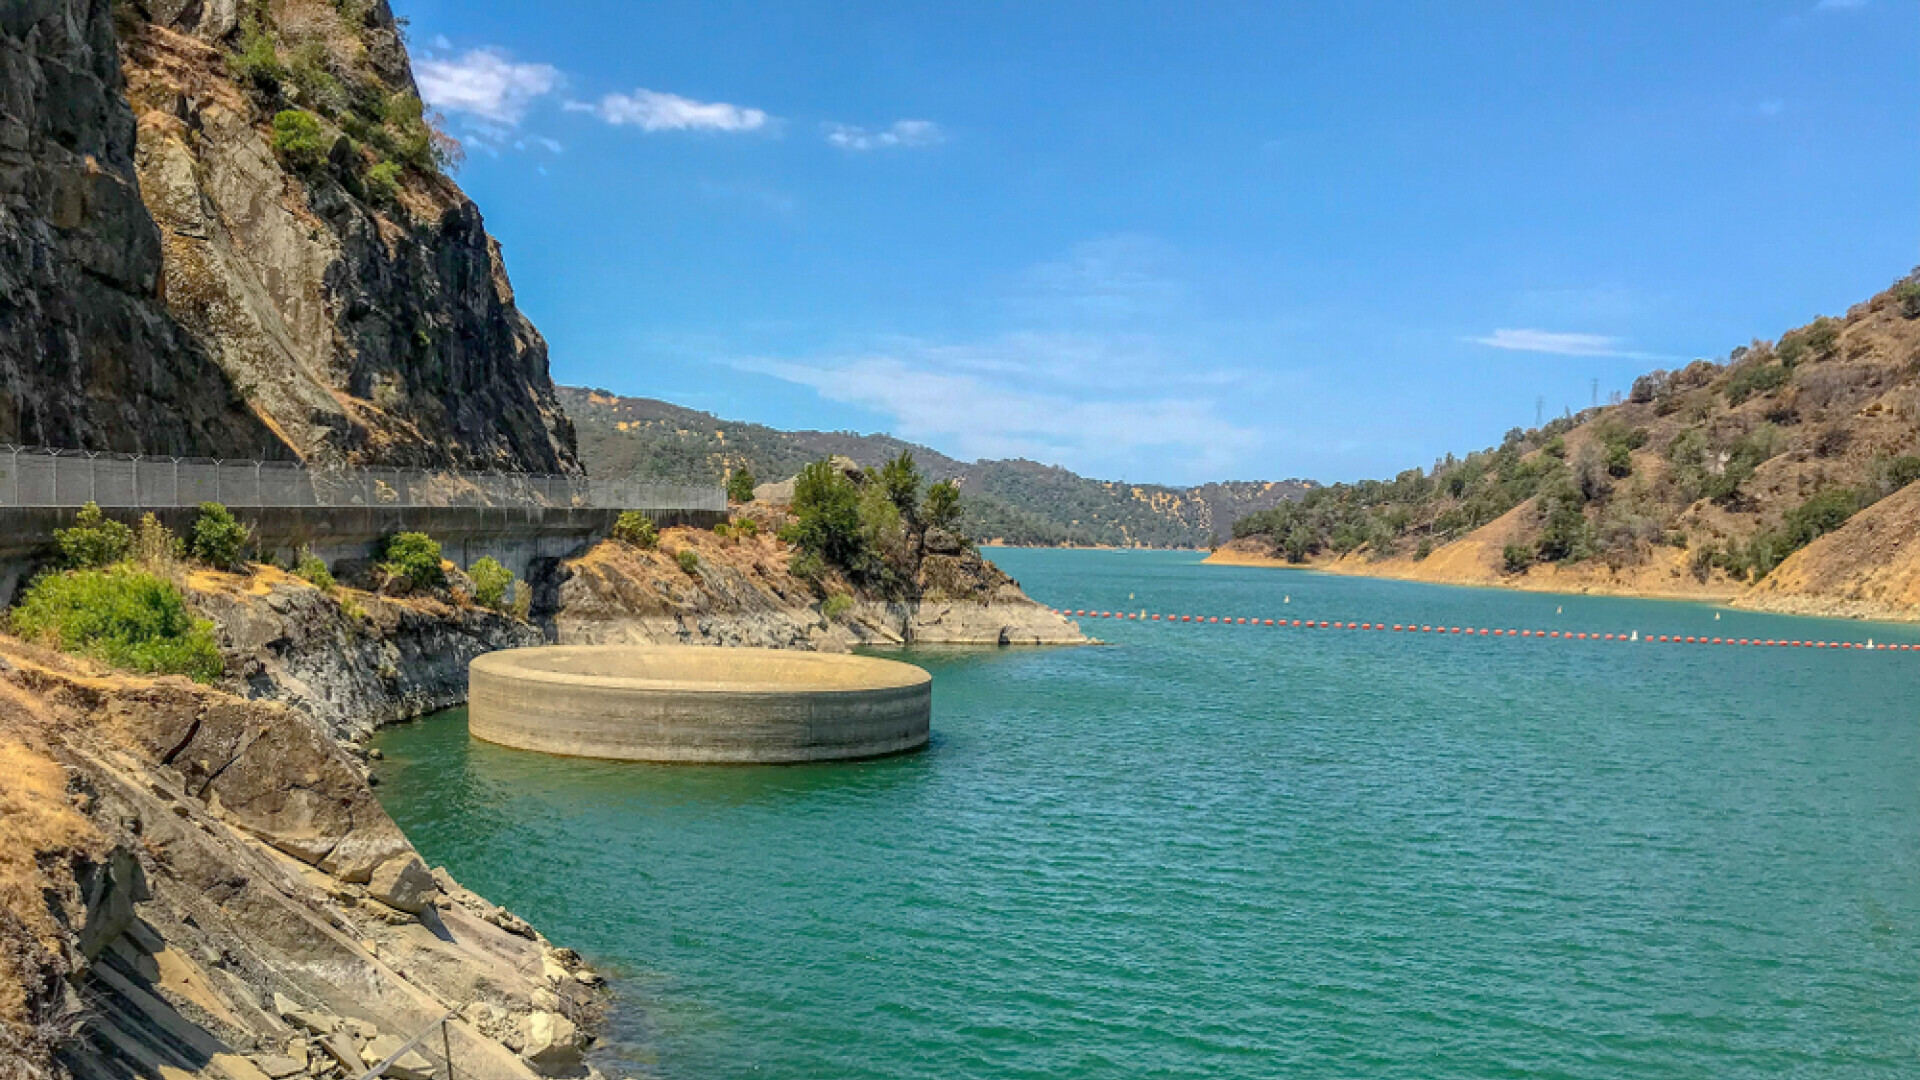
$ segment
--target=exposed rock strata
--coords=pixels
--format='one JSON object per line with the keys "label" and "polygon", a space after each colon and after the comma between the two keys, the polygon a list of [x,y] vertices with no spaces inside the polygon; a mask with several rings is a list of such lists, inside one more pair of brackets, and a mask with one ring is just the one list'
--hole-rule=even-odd
{"label": "exposed rock strata", "polygon": [[[0,986],[21,988],[0,1003],[0,1075],[106,1077],[159,1075],[343,1077],[356,1074],[450,1011],[458,1013],[448,1035],[459,1076],[508,1078],[587,1073],[580,1056],[599,1006],[594,977],[569,950],[552,948],[520,920],[460,888],[443,871],[430,874],[367,788],[359,762],[314,719],[277,703],[248,701],[179,681],[89,676],[78,664],[0,642],[0,758],[28,782],[6,793],[9,829],[0,875]],[[428,1039],[389,1076],[441,1074],[442,1042]]]}

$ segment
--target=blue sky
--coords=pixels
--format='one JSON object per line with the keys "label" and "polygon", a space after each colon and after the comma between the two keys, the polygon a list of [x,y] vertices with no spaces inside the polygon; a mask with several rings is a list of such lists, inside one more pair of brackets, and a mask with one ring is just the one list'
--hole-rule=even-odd
{"label": "blue sky", "polygon": [[1719,3],[721,4],[554,0],[538,5],[400,0],[424,93],[469,147],[461,180],[502,242],[520,304],[551,342],[553,377],[780,426],[888,431],[960,457],[1027,456],[1105,478],[1163,482],[1380,476],[1498,441],[1504,429],[1586,404],[1649,368],[1715,355],[1867,298],[1920,261],[1920,6],[1912,0],[1741,0]]}

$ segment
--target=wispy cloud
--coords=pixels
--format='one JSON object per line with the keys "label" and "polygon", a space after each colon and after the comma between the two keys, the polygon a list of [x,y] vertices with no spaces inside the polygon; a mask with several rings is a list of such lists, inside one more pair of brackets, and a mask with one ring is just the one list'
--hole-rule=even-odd
{"label": "wispy cloud", "polygon": [[807,387],[826,400],[871,410],[893,419],[895,435],[936,445],[961,458],[1024,457],[1099,473],[1119,460],[1138,459],[1142,451],[1175,455],[1188,467],[1205,469],[1235,461],[1259,441],[1257,433],[1225,421],[1211,400],[1196,397],[1090,398],[1042,390],[982,372],[948,369],[924,354],[874,354],[798,361],[757,358],[736,361],[734,367]]}
{"label": "wispy cloud", "polygon": [[1776,98],[1762,99],[1756,106],[1757,113],[1763,118],[1770,119],[1777,117],[1785,110],[1785,102]]}
{"label": "wispy cloud", "polygon": [[563,81],[560,71],[548,64],[515,62],[505,50],[493,46],[471,50],[455,58],[428,56],[415,62],[415,76],[425,103],[451,113],[463,114],[493,125],[512,127],[521,122],[532,102],[558,88]]}
{"label": "wispy cloud", "polygon": [[1669,360],[1673,357],[1623,348],[1620,338],[1587,333],[1559,332],[1530,329],[1500,328],[1489,335],[1467,339],[1473,343],[1502,350],[1572,356],[1616,358],[1651,361]]}
{"label": "wispy cloud", "polygon": [[1856,10],[1868,6],[1870,0],[1820,0],[1815,6],[1815,10],[1822,11],[1835,11]]}
{"label": "wispy cloud", "polygon": [[591,103],[572,101],[565,106],[568,110],[589,112],[610,124],[636,127],[649,132],[674,131],[711,131],[727,133],[753,132],[765,128],[771,119],[764,110],[719,102],[702,102],[674,94],[643,89],[630,94],[610,93]]}
{"label": "wispy cloud", "polygon": [[936,123],[926,120],[903,119],[877,130],[842,123],[830,122],[823,126],[827,143],[851,151],[865,151],[878,149],[922,147],[937,144],[944,140],[944,133]]}

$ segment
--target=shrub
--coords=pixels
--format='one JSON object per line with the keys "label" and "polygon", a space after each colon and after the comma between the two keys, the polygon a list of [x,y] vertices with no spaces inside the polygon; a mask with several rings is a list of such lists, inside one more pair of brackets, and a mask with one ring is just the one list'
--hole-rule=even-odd
{"label": "shrub", "polygon": [[288,166],[296,171],[315,172],[326,162],[329,145],[319,120],[311,113],[298,109],[288,109],[275,115],[272,122],[272,146]]}
{"label": "shrub", "polygon": [[1893,298],[1898,303],[1901,315],[1907,319],[1920,319],[1920,280],[1909,280],[1897,285],[1893,291]]}
{"label": "shrub", "polygon": [[72,528],[54,530],[54,537],[61,554],[62,565],[70,569],[82,569],[102,567],[126,559],[135,541],[133,530],[123,523],[107,518],[95,503],[89,502],[77,512]]}
{"label": "shrub", "polygon": [[124,565],[100,569],[78,570],[37,578],[11,617],[14,630],[24,637],[48,642],[65,651],[91,656],[111,665],[145,673],[182,674],[200,682],[211,682],[223,673],[223,665],[210,622],[192,617],[174,585],[152,574]]}
{"label": "shrub", "polygon": [[726,491],[729,501],[736,503],[748,503],[754,498],[755,478],[749,469],[743,467],[728,474],[726,485]]}
{"label": "shrub", "polygon": [[404,580],[415,588],[427,588],[441,585],[445,582],[440,545],[425,533],[405,532],[390,536],[384,543],[380,568],[393,577]]}
{"label": "shrub", "polygon": [[860,561],[864,553],[859,489],[849,477],[823,459],[805,466],[796,479],[792,509],[796,517],[794,536],[799,545],[842,567],[851,567]]}
{"label": "shrub", "polygon": [[279,94],[280,84],[287,76],[287,70],[280,60],[273,39],[251,18],[243,28],[239,49],[227,57],[228,68],[233,77],[261,101],[269,101]]}
{"label": "shrub", "polygon": [[331,590],[335,585],[335,580],[326,562],[303,548],[295,565],[294,574],[322,591]]}
{"label": "shrub", "polygon": [[1790,375],[1788,366],[1784,364],[1762,363],[1742,366],[1734,372],[1727,385],[1725,392],[1730,405],[1738,405],[1754,395],[1770,393],[1786,384]]}
{"label": "shrub", "polygon": [[190,549],[194,558],[215,569],[234,570],[241,568],[244,553],[252,538],[251,529],[235,519],[226,506],[210,502],[201,504],[193,526]]}
{"label": "shrub", "polygon": [[401,166],[396,162],[389,160],[383,160],[375,163],[368,171],[365,180],[366,190],[370,199],[384,205],[393,205],[397,200]]}
{"label": "shrub", "polygon": [[523,581],[516,581],[514,585],[511,613],[514,617],[524,621],[529,619],[533,593],[527,582]]}
{"label": "shrub", "polygon": [[132,561],[144,569],[168,577],[176,571],[185,551],[183,542],[173,535],[150,511],[142,516],[135,531],[131,555]]}
{"label": "shrub", "polygon": [[492,557],[483,557],[474,563],[467,572],[474,585],[474,600],[483,607],[500,610],[505,603],[507,590],[514,582],[513,574]]}
{"label": "shrub", "polygon": [[732,530],[735,536],[746,538],[752,538],[757,536],[759,532],[759,525],[754,519],[744,518],[732,522]]}
{"label": "shrub", "polygon": [[817,589],[827,573],[827,569],[824,559],[816,552],[803,549],[789,558],[788,569],[792,575]]}
{"label": "shrub", "polygon": [[326,115],[337,115],[349,109],[348,93],[340,82],[327,68],[325,46],[318,42],[309,42],[296,49],[288,71],[289,79],[296,89],[301,103]]}
{"label": "shrub", "polygon": [[659,537],[658,529],[652,520],[640,511],[626,511],[619,515],[610,535],[616,540],[643,549],[651,549],[657,546]]}
{"label": "shrub", "polygon": [[697,574],[700,564],[700,559],[698,553],[689,547],[678,551],[675,556],[677,563],[682,571],[690,575]]}
{"label": "shrub", "polygon": [[1523,571],[1534,562],[1535,550],[1531,544],[1509,543],[1503,547],[1503,557],[1505,568],[1508,573],[1518,573]]}
{"label": "shrub", "polygon": [[854,598],[848,593],[843,591],[832,594],[823,601],[821,608],[822,615],[829,619],[837,620],[853,609],[854,605]]}
{"label": "shrub", "polygon": [[924,519],[930,525],[951,531],[958,523],[963,509],[958,485],[952,480],[937,482],[929,488],[922,511]]}
{"label": "shrub", "polygon": [[734,533],[733,529],[728,522],[719,522],[714,525],[712,530],[715,535],[720,538],[725,539],[732,537]]}

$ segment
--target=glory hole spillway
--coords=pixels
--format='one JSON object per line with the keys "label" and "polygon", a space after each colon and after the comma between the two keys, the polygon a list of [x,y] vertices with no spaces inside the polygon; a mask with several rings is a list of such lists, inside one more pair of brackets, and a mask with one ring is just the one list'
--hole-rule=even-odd
{"label": "glory hole spillway", "polygon": [[494,652],[478,657],[469,666],[469,725],[472,736],[499,745],[560,755],[636,761],[708,763],[786,763],[858,759],[903,752],[926,745],[930,735],[931,675],[911,664],[869,657],[744,648],[594,646],[546,646]]}

